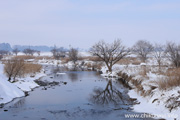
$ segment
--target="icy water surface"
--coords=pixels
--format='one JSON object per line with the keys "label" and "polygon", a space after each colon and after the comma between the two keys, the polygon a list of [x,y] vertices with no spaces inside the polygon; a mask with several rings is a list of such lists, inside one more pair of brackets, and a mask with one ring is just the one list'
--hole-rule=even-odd
{"label": "icy water surface", "polygon": [[[126,119],[124,114],[136,114],[131,110],[132,105],[132,101],[127,94],[128,90],[121,83],[111,80],[107,80],[103,78],[95,72],[89,71],[66,71],[65,74],[53,74],[49,68],[46,68],[49,73],[48,77],[44,77],[40,80],[47,81],[56,81],[61,83],[55,86],[41,87],[35,89],[31,92],[29,96],[17,99],[10,103],[5,106],[4,108],[0,109],[0,120],[102,120],[100,119],[107,120],[122,120]],[[9,111],[3,111],[7,109]]]}

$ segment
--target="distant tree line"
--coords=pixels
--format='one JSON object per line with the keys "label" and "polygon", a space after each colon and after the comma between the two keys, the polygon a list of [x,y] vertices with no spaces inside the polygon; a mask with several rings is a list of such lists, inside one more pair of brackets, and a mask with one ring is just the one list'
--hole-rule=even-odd
{"label": "distant tree line", "polygon": [[[93,45],[89,51],[92,55],[99,57],[105,63],[108,68],[109,71],[112,71],[112,66],[125,57],[131,54],[135,54],[145,63],[150,56],[150,55],[154,57],[156,60],[158,64],[159,68],[161,67],[163,58],[165,57],[168,58],[175,67],[180,67],[180,44],[179,44],[172,42],[167,42],[166,45],[158,44],[151,44],[149,41],[145,40],[140,40],[135,43],[131,48],[127,48],[127,47],[123,45],[121,40],[117,39],[118,40],[115,40],[111,43],[107,43],[104,41],[103,40],[98,42]],[[58,59],[68,56],[71,61],[73,61],[74,65],[79,58],[79,53],[78,49],[72,48],[71,48],[68,50],[62,47],[58,48],[55,45],[54,47],[51,51],[53,55],[54,59],[60,60]],[[12,51],[12,52],[5,50],[0,50],[0,58],[1,60],[3,56],[13,54],[17,56],[18,55],[20,51],[18,48],[14,48]],[[25,55],[29,55],[33,56],[36,52],[39,56],[41,52],[30,48],[27,48],[22,51]]]}
{"label": "distant tree line", "polygon": [[0,59],[1,59],[4,57],[2,56],[9,55],[13,54],[17,56],[19,52],[22,52],[26,55],[30,55],[33,56],[36,52],[40,57],[40,54],[41,52],[37,50],[34,50],[30,48],[25,49],[22,51],[21,51],[17,48],[13,48],[15,49],[12,49],[12,52],[7,50],[0,50]]}
{"label": "distant tree line", "polygon": [[78,49],[74,48],[71,48],[68,50],[62,47],[58,48],[55,46],[54,47],[51,51],[51,52],[53,55],[54,59],[59,60],[61,59],[59,58],[69,57],[69,60],[73,62],[74,64],[75,66],[77,61],[78,61],[79,57],[79,53]]}

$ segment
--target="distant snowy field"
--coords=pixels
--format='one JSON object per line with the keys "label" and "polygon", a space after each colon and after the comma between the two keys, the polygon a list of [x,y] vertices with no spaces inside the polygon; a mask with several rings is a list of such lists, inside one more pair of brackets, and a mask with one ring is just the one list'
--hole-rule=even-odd
{"label": "distant snowy field", "polygon": [[[41,51],[40,56],[51,56],[54,55],[50,52],[42,52]],[[90,56],[92,55],[88,52],[79,52],[79,55],[82,56]],[[19,52],[18,55],[26,55],[22,52]],[[34,55],[35,56],[39,56],[36,52]]]}

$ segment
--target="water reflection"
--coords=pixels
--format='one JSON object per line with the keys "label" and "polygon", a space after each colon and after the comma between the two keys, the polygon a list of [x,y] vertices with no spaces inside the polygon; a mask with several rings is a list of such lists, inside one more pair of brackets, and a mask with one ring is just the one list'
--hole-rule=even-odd
{"label": "water reflection", "polygon": [[106,89],[100,88],[102,87],[96,88],[95,87],[92,94],[90,94],[90,99],[89,99],[92,103],[100,105],[113,104],[115,106],[116,106],[124,104],[128,104],[130,103],[130,99],[126,92],[125,91],[121,91],[115,88],[115,86],[113,86],[112,81],[113,80],[109,80],[105,88]]}
{"label": "water reflection", "polygon": [[52,67],[52,73],[56,74],[59,73],[66,71],[68,71],[68,68],[64,66],[54,66],[56,67]]}
{"label": "water reflection", "polygon": [[15,102],[12,107],[22,107],[25,103],[25,98],[24,97],[20,99],[17,99],[19,100]]}
{"label": "water reflection", "polygon": [[78,74],[73,72],[69,72],[71,73],[68,73],[68,78],[73,82],[74,82],[78,80]]}

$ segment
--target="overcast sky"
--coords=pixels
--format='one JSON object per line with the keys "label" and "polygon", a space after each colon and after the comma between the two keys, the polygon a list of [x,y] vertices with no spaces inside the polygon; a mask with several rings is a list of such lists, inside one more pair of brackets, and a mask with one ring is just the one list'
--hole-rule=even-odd
{"label": "overcast sky", "polygon": [[113,40],[118,38],[122,40],[123,44],[127,46],[131,46],[138,40],[146,39],[152,43],[156,42],[159,43],[166,43],[166,41],[172,41],[180,43],[180,0],[0,0],[0,43],[4,42],[8,42],[12,45],[45,45],[52,46],[55,44],[60,47],[61,46],[67,47],[70,45],[74,47],[87,48],[91,47],[93,44],[102,39],[108,42],[112,42]]}

